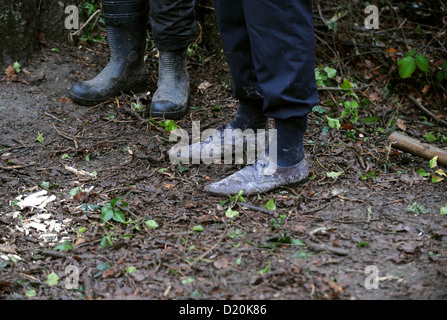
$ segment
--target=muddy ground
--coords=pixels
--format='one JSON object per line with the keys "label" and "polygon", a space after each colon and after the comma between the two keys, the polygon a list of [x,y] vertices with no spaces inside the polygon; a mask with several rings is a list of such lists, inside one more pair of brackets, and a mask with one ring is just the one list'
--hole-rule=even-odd
{"label": "muddy ground", "polygon": [[[445,101],[442,89],[422,93],[418,83],[399,81],[392,59],[385,55],[355,57],[345,52],[353,48],[340,46],[340,56],[345,55],[337,81],[341,85],[344,76],[356,74],[358,86],[370,85],[355,91],[361,100],[368,99],[371,104],[360,112],[361,117],[379,117],[373,124],[353,124],[348,118],[339,130],[329,128],[324,113],[312,112],[305,147],[310,159],[311,179],[303,185],[245,198],[246,205],[204,193],[203,186],[237,171],[243,165],[172,165],[167,157],[170,147],[169,134],[161,125],[147,121],[147,110],[132,110],[132,102],[147,107],[156,84],[156,58],[153,51],[148,53],[148,91],[118,97],[114,101],[89,108],[78,106],[67,98],[68,89],[77,81],[93,77],[106,65],[108,57],[107,44],[83,43],[77,47],[53,44],[59,51],[44,48],[24,65],[15,82],[5,78],[0,83],[0,297],[4,299],[249,299],[447,299],[447,216],[439,213],[447,202],[447,181],[434,183],[416,173],[420,168],[430,171],[427,160],[390,148],[386,138],[394,131],[403,131],[421,140],[431,131],[438,137],[447,136],[447,130],[423,114],[406,97],[406,92],[422,96],[427,103]],[[202,129],[218,127],[232,119],[238,104],[231,97],[231,79],[225,58],[200,46],[188,62],[191,79],[190,113],[174,124],[191,132],[191,121],[200,119]],[[20,199],[43,190],[56,197],[44,209],[20,207]],[[126,223],[101,220],[101,208],[111,203],[118,198]],[[345,98],[341,91],[321,89],[321,105],[328,110],[338,108],[326,102]],[[317,41],[318,63],[324,65],[331,54],[326,41]],[[273,198],[277,209],[269,212],[264,205]],[[229,207],[240,213],[231,219],[225,215]],[[151,230],[146,223],[152,219],[159,225]],[[366,81],[367,67],[376,71]],[[445,109],[439,109],[437,115],[446,119]],[[388,83],[395,83],[393,92],[386,90]],[[437,142],[438,147],[446,148],[446,141]],[[79,280],[70,272],[74,269],[79,272]],[[328,177],[329,172],[341,173],[335,177]],[[327,31],[317,22],[317,30]],[[376,274],[376,287],[371,279]]]}

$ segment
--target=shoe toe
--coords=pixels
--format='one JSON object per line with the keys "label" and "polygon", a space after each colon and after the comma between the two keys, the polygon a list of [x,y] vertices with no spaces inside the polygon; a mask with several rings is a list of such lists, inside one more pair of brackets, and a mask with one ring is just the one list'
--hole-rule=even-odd
{"label": "shoe toe", "polygon": [[156,101],[152,103],[150,112],[152,117],[155,118],[171,118],[173,119],[178,118],[184,115],[187,111],[187,106],[183,106],[170,101],[164,100],[160,100],[162,101]]}

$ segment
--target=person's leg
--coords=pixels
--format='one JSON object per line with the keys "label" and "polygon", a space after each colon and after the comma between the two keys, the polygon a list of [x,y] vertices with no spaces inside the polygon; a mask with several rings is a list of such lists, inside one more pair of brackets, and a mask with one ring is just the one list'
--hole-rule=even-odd
{"label": "person's leg", "polygon": [[102,2],[106,28],[111,55],[110,62],[101,73],[92,80],[78,83],[74,85],[70,92],[70,97],[77,103],[84,105],[95,105],[110,99],[121,93],[142,88],[146,83],[146,72],[144,62],[144,55],[146,35],[147,17],[148,11],[147,0],[133,0],[109,1],[103,0]]}
{"label": "person's leg", "polygon": [[[263,98],[263,115],[274,118],[277,131],[277,143],[270,143],[268,153],[264,158],[252,165],[248,166],[229,177],[205,187],[205,191],[215,194],[227,195],[236,193],[243,188],[247,194],[267,192],[280,186],[299,183],[307,179],[308,169],[307,161],[304,155],[303,138],[307,128],[307,115],[318,101],[318,94],[315,81],[314,66],[314,44],[311,1],[297,0],[260,0],[255,2],[248,0],[243,0],[242,4],[246,22],[256,82]],[[273,162],[275,170],[267,170]],[[221,36],[231,38],[231,34]],[[225,0],[217,0],[222,2],[222,9]],[[229,33],[232,27],[228,27]]]}
{"label": "person's leg", "polygon": [[233,84],[233,95],[240,103],[236,115],[231,124],[232,128],[244,130],[248,128],[255,130],[266,128],[268,119],[263,114],[262,109],[264,102],[262,91],[258,83],[253,61],[251,44],[247,28],[245,15],[242,0],[214,0],[219,30],[232,76]]}
{"label": "person's leg", "polygon": [[187,69],[187,51],[188,45],[194,41],[198,35],[198,27],[195,19],[194,0],[150,0],[150,21],[155,44],[159,51],[159,72],[158,87],[152,99],[150,115],[155,118],[166,118],[175,119],[184,115],[188,111],[189,86],[189,75]]}

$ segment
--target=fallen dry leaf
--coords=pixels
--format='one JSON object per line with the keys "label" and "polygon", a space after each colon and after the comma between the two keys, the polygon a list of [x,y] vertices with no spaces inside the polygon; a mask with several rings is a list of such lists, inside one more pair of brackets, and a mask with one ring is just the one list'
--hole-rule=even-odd
{"label": "fallen dry leaf", "polygon": [[399,117],[396,121],[396,126],[401,130],[405,132],[407,128],[407,127],[405,123],[405,121],[400,118]]}

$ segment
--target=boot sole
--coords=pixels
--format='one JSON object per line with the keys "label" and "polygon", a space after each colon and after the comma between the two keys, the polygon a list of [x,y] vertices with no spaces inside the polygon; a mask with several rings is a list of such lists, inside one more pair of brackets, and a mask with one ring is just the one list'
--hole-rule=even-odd
{"label": "boot sole", "polygon": [[170,119],[174,119],[172,120],[178,119],[184,116],[189,111],[189,107],[187,106],[182,109],[177,111],[169,112],[150,112],[150,116],[153,118]]}
{"label": "boot sole", "polygon": [[139,91],[144,90],[146,83],[145,79],[142,81],[136,82],[122,87],[118,89],[113,93],[106,97],[95,99],[86,99],[82,97],[77,96],[70,92],[69,97],[76,103],[80,105],[87,106],[94,106],[102,103],[112,99],[118,95],[122,94],[123,93],[127,93],[133,91]]}

